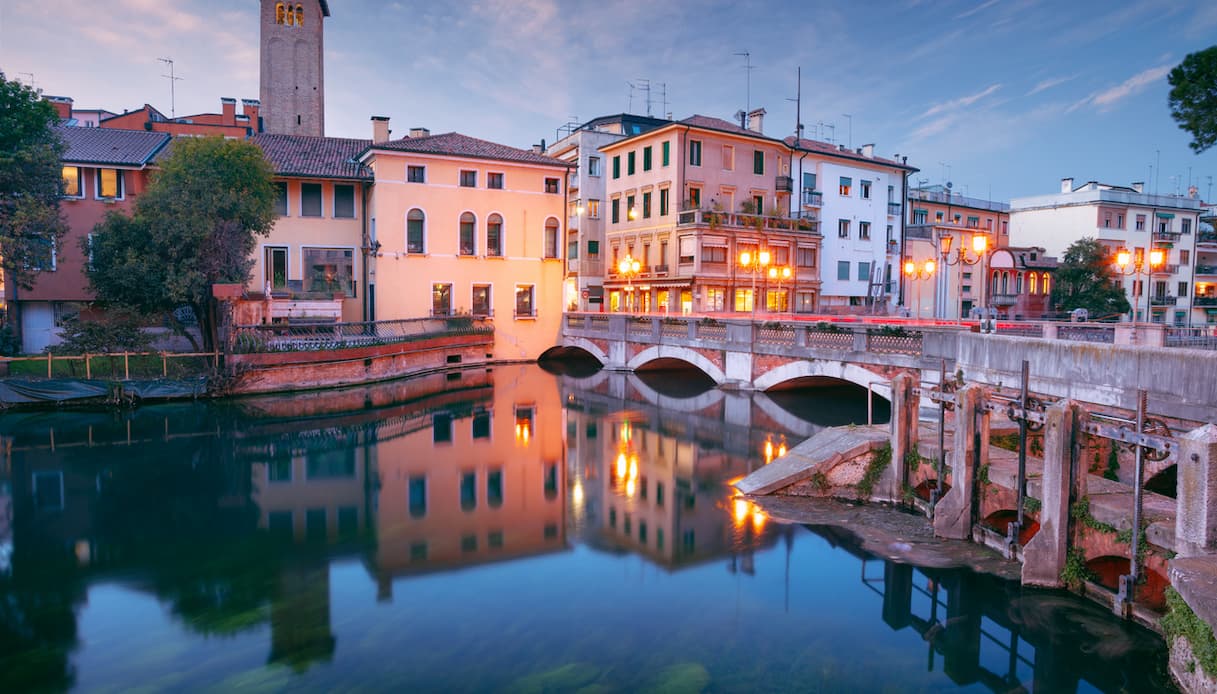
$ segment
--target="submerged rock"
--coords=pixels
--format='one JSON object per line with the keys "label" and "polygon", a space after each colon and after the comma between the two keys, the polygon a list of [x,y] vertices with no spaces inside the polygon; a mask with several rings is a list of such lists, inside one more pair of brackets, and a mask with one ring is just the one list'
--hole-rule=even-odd
{"label": "submerged rock", "polygon": [[589,688],[602,672],[601,668],[585,663],[571,663],[547,671],[531,674],[517,680],[506,690],[514,694],[548,694],[552,692],[595,691]]}
{"label": "submerged rock", "polygon": [[650,685],[643,690],[649,694],[699,694],[709,685],[710,675],[704,666],[699,663],[682,663],[668,667],[662,671]]}

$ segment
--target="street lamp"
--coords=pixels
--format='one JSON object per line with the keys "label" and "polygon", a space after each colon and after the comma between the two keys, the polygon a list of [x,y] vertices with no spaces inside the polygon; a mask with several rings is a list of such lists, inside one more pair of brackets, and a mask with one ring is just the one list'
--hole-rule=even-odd
{"label": "street lamp", "polygon": [[627,254],[619,263],[617,268],[620,275],[624,276],[627,282],[626,291],[626,296],[627,310],[632,310],[633,306],[633,296],[632,279],[638,275],[641,269],[641,263],[637,260],[633,259],[632,256]]}
{"label": "street lamp", "polygon": [[[927,259],[920,268],[912,259],[905,262],[903,268],[904,275],[910,280],[919,280],[930,279],[933,275],[936,269],[936,265],[933,259]],[[920,289],[918,284],[918,289],[914,299],[917,305],[915,318],[920,319]]]}
{"label": "street lamp", "polygon": [[757,252],[743,251],[739,257],[739,265],[741,269],[752,274],[752,312],[755,317],[756,311],[756,276],[760,273],[764,273],[770,262],[771,257],[769,251],[762,249]]}
{"label": "street lamp", "polygon": [[[770,267],[768,270],[768,278],[777,282],[779,296],[782,296],[782,282],[791,280],[792,274],[792,269],[788,266],[779,267]],[[789,301],[787,296],[784,308],[780,303],[778,306],[778,311],[781,312],[785,310],[789,310]]]}
{"label": "street lamp", "polygon": [[[1144,268],[1144,256],[1140,254],[1133,254],[1126,248],[1120,250],[1116,256],[1117,271],[1122,275],[1135,277],[1144,276],[1148,282],[1154,271],[1162,267],[1165,261],[1165,253],[1163,249],[1150,247],[1148,268]],[[1136,343],[1137,310],[1139,302],[1139,295],[1145,295],[1145,287],[1141,287],[1134,280],[1134,300],[1132,308],[1132,326],[1131,335],[1132,341]],[[1148,297],[1146,303],[1146,317],[1150,312]]]}
{"label": "street lamp", "polygon": [[[968,265],[975,265],[984,261],[987,244],[987,236],[978,233],[972,235],[971,256],[968,249],[961,244],[952,257],[951,249],[953,236],[949,234],[942,236],[940,240],[941,255],[943,264],[950,266],[959,265],[959,315],[957,322],[962,320],[962,294],[963,266]],[[979,285],[978,302],[983,308],[983,297],[984,287],[987,281],[983,276],[985,267],[982,263],[981,268],[982,277]]]}

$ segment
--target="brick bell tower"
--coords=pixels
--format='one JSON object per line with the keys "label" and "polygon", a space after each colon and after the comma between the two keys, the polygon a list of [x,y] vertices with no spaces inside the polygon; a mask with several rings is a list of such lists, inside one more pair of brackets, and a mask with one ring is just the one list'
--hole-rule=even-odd
{"label": "brick bell tower", "polygon": [[260,71],[261,131],[269,133],[320,136],[324,135],[324,81],[323,22],[330,14],[328,0],[260,0]]}

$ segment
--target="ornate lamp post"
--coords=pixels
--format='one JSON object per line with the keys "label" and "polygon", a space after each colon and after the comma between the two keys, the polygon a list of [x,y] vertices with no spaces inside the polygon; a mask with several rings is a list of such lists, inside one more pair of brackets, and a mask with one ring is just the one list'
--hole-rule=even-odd
{"label": "ornate lamp post", "polygon": [[756,278],[757,274],[764,273],[768,267],[771,259],[770,252],[765,248],[754,253],[749,251],[740,252],[739,261],[739,266],[741,270],[748,272],[752,274],[752,287],[751,291],[752,303],[752,312],[755,317],[756,311]]}
{"label": "ornate lamp post", "polygon": [[619,262],[617,267],[619,274],[625,277],[627,282],[625,301],[627,311],[632,311],[634,307],[633,294],[632,279],[638,275],[641,269],[641,263],[637,260],[633,259],[631,255],[627,255]]}
{"label": "ornate lamp post", "polygon": [[[904,263],[903,270],[904,274],[910,281],[930,279],[933,275],[936,269],[935,261],[928,258],[920,268],[914,261],[909,260]],[[919,284],[916,296],[917,308],[915,318],[920,319],[920,291]]]}
{"label": "ornate lamp post", "polygon": [[[792,269],[788,266],[770,267],[768,270],[768,278],[777,282],[779,295],[781,297],[782,287],[782,283],[791,279],[792,275]],[[778,309],[779,313],[785,310],[789,310],[789,297],[786,297],[785,307],[779,305]]]}
{"label": "ornate lamp post", "polygon": [[[1165,253],[1163,249],[1150,247],[1148,255],[1148,267],[1144,266],[1145,257],[1141,254],[1133,254],[1126,248],[1119,251],[1116,256],[1117,273],[1125,276],[1144,277],[1147,283],[1153,273],[1165,263]],[[1133,343],[1137,343],[1137,309],[1140,302],[1139,295],[1146,295],[1145,287],[1138,285],[1134,280],[1134,300],[1132,306],[1132,328],[1131,335]],[[1149,302],[1147,297],[1146,302],[1146,317],[1150,313]]]}
{"label": "ornate lamp post", "polygon": [[[949,234],[943,236],[940,240],[941,255],[943,264],[949,266],[959,265],[959,315],[956,322],[961,322],[962,316],[963,266],[968,265],[975,265],[984,261],[987,244],[987,236],[978,233],[972,235],[971,251],[962,245],[954,250],[954,255],[951,254],[953,237]],[[983,293],[986,280],[982,277],[979,285],[978,302],[983,307]],[[984,267],[982,263],[981,268],[983,276]]]}

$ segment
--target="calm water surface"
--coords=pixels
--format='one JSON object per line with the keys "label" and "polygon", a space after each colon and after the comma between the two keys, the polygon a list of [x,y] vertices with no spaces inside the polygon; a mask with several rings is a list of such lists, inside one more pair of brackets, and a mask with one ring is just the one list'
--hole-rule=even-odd
{"label": "calm water surface", "polygon": [[687,374],[645,377],[572,371],[560,376],[525,365],[344,391],[230,402],[146,407],[131,413],[26,413],[0,417],[8,452],[0,471],[0,691],[333,690],[581,692],[810,691],[1161,691],[1167,688],[1162,640],[1063,594],[1032,591],[969,571],[921,569],[868,557],[846,529],[781,525],[730,493],[728,483],[825,426],[866,420],[864,392],[825,389],[753,396],[707,390]]}

